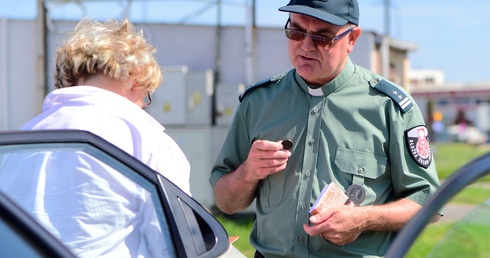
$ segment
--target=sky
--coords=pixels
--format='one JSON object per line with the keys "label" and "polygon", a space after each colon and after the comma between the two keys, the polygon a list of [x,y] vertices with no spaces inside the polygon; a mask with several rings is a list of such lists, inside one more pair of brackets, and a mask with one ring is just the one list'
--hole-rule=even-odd
{"label": "sky", "polygon": [[[486,0],[461,1],[457,0],[390,0],[389,33],[393,38],[417,44],[419,48],[410,54],[411,68],[418,69],[440,70],[444,72],[446,82],[472,83],[490,82],[490,27],[490,1]],[[81,6],[74,3],[61,5],[67,0],[52,0],[47,2],[53,18],[76,20],[88,16],[99,19],[120,18],[127,15],[132,22],[164,22],[194,24],[217,24],[218,10],[215,0],[132,0],[129,13],[124,13],[124,7],[129,5],[129,0],[95,0],[87,1]],[[382,34],[386,33],[385,18],[385,0],[358,0],[360,8],[360,26],[363,30],[372,31]],[[266,27],[283,27],[288,15],[276,9],[287,4],[288,0],[256,0],[256,25]],[[25,19],[33,19],[36,13],[36,0],[0,0],[0,18]],[[244,25],[246,21],[246,7],[251,5],[251,0],[222,0],[221,21],[223,25]]]}

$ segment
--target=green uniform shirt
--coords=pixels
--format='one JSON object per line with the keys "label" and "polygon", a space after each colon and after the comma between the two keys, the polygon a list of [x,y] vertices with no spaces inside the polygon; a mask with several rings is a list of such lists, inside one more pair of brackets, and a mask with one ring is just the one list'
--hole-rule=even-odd
{"label": "green uniform shirt", "polygon": [[344,190],[353,184],[361,184],[366,194],[360,206],[382,204],[401,198],[408,198],[422,205],[440,185],[429,148],[430,157],[424,156],[422,149],[414,147],[416,142],[407,140],[407,133],[414,128],[424,128],[424,121],[418,106],[401,88],[385,81],[374,73],[355,65],[349,59],[344,70],[332,81],[318,89],[312,91],[294,69],[247,92],[239,106],[220,153],[214,165],[210,180],[212,187],[221,176],[237,169],[247,157],[252,143],[258,139],[277,141],[290,138],[294,144],[286,169],[260,181],[256,194],[256,206],[257,216],[250,238],[251,244],[266,257],[373,257],[383,256],[395,233],[382,231],[367,231],[362,233],[357,240],[344,246],[337,246],[318,236],[310,237],[303,229],[303,224],[309,223],[309,210],[325,185],[334,182]]}

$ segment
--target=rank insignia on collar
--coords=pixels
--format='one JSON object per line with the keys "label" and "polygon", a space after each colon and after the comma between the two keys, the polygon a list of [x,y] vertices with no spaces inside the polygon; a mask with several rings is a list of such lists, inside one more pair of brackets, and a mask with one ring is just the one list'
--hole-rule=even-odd
{"label": "rank insignia on collar", "polygon": [[428,130],[425,126],[418,126],[405,131],[405,137],[408,150],[412,158],[421,166],[425,168],[429,167],[432,161],[432,153],[431,148],[429,143]]}

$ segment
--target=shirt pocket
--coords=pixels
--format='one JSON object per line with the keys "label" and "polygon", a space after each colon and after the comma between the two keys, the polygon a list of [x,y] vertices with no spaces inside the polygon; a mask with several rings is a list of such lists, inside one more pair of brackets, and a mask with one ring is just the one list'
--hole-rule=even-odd
{"label": "shirt pocket", "polygon": [[338,148],[336,154],[335,160],[335,164],[338,168],[341,171],[348,174],[357,175],[366,178],[373,179],[373,180],[378,178],[385,173],[387,164],[387,157],[383,155],[380,155],[364,151],[342,148]]}
{"label": "shirt pocket", "polygon": [[278,206],[281,202],[286,193],[284,192],[285,186],[284,187],[285,181],[285,172],[283,172],[272,174],[268,176],[260,182],[260,189],[258,201],[259,201],[259,205],[263,208],[274,208]]}

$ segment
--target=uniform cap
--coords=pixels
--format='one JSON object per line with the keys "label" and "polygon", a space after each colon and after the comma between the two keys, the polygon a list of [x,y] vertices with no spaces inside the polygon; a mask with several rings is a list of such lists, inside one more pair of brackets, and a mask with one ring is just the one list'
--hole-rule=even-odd
{"label": "uniform cap", "polygon": [[291,0],[287,5],[279,8],[279,11],[297,13],[307,15],[338,26],[344,25],[349,22],[359,26],[359,8],[357,0]]}

